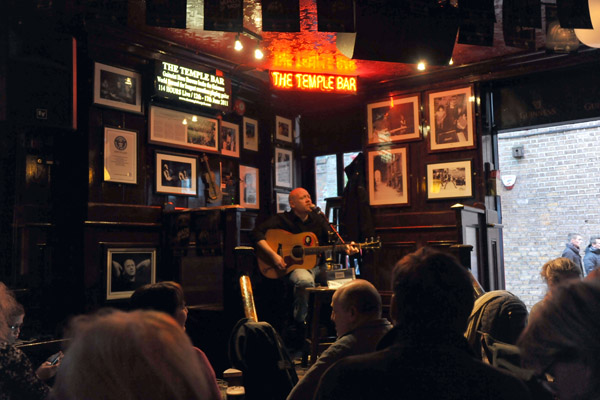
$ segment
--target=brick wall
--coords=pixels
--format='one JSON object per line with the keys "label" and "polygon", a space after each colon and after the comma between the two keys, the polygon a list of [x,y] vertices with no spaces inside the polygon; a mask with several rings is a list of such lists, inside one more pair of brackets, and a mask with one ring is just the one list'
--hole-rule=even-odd
{"label": "brick wall", "polygon": [[[599,192],[600,152],[600,120],[577,124],[504,133],[499,134],[499,168],[502,175],[517,175],[516,182],[511,191],[499,182],[504,230],[504,258],[507,289],[517,295],[530,307],[543,298],[546,288],[539,274],[542,265],[547,261],[560,256],[565,246],[567,234],[571,232],[580,233],[584,239],[584,248],[589,242],[589,236],[600,235],[600,196]],[[523,146],[523,158],[515,158],[511,155],[514,146]]]}

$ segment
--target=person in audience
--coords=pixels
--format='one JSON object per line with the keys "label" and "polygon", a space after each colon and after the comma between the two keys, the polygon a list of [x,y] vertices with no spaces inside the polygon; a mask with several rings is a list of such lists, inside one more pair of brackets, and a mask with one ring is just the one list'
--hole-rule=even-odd
{"label": "person in audience", "polygon": [[288,395],[287,400],[304,400],[313,398],[321,376],[334,362],[346,356],[362,354],[374,351],[378,342],[392,327],[391,323],[385,318],[381,318],[382,306],[381,296],[373,285],[366,280],[358,279],[346,284],[337,289],[333,296],[331,304],[332,308],[331,318],[336,327],[337,339],[329,348],[325,350]]}
{"label": "person in audience", "polygon": [[592,271],[600,266],[600,236],[591,236],[589,245],[586,247],[583,262],[586,276]]}
{"label": "person in audience", "polygon": [[[133,309],[151,310],[164,312],[174,318],[178,325],[185,331],[185,324],[187,320],[188,312],[185,302],[183,289],[179,283],[172,281],[165,281],[151,284],[147,284],[135,290],[130,299],[130,303]],[[213,394],[218,394],[219,391],[215,373],[213,368],[204,352],[200,349],[194,346],[193,349],[197,354],[202,368],[201,373],[205,375],[205,380],[210,384],[210,388]]]}
{"label": "person in audience", "polygon": [[23,307],[16,300],[13,294],[4,283],[0,282],[0,400],[26,400],[45,399],[49,392],[50,388],[44,381],[48,380],[54,376],[60,363],[60,360],[53,365],[46,360],[35,372],[29,358],[20,350],[14,344],[18,337],[25,313]]}
{"label": "person in audience", "polygon": [[583,239],[581,235],[577,233],[569,233],[568,236],[566,246],[561,255],[561,257],[565,257],[573,261],[580,271],[580,275],[583,276],[583,268],[582,261],[580,253],[580,249],[583,242]]}
{"label": "person in audience", "polygon": [[341,399],[347,400],[362,399],[479,399],[529,399],[530,395],[524,383],[507,372],[501,371],[474,358],[463,335],[474,303],[474,295],[469,272],[451,255],[428,248],[423,248],[402,258],[393,269],[393,295],[390,312],[395,326],[380,342],[378,346],[381,350],[368,354],[347,357],[338,361],[326,371],[321,380],[315,398],[320,400]]}
{"label": "person in audience", "polygon": [[540,274],[542,278],[547,284],[548,290],[543,300],[533,305],[530,312],[530,316],[535,313],[543,302],[552,295],[553,289],[569,280],[577,279],[581,279],[579,267],[569,259],[565,257],[562,257],[546,262],[543,266]]}
{"label": "person in audience", "polygon": [[51,400],[96,400],[117,399],[140,400],[220,400],[220,395],[212,390],[212,382],[209,381],[188,337],[174,319],[162,312],[141,310],[129,312],[110,310],[76,317],[71,322],[68,335],[70,340],[50,396]]}
{"label": "person in audience", "polygon": [[581,281],[571,281],[555,289],[553,295],[547,299],[530,321],[517,344],[520,349],[522,362],[525,367],[533,368],[545,381],[545,386],[554,393],[555,398],[562,400],[583,400],[600,399],[600,347],[598,343],[598,334],[600,330],[600,281],[593,279]]}

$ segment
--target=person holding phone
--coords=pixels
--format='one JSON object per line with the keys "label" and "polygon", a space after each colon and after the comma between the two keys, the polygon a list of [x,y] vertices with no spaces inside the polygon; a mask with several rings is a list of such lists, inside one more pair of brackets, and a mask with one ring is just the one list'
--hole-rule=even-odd
{"label": "person holding phone", "polygon": [[62,353],[58,353],[52,361],[45,361],[35,372],[29,358],[14,345],[18,338],[25,314],[24,308],[16,300],[13,294],[4,283],[0,282],[0,392],[3,399],[45,399],[50,391],[49,387],[44,381],[48,380],[56,374],[60,361]]}

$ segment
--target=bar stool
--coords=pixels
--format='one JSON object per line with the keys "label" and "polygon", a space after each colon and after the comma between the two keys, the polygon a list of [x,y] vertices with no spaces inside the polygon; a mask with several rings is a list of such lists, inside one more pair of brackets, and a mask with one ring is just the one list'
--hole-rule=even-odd
{"label": "bar stool", "polygon": [[308,348],[304,349],[302,357],[302,367],[308,366],[310,357],[310,365],[316,361],[318,355],[336,340],[336,336],[321,335],[320,326],[321,309],[324,304],[329,304],[336,289],[331,289],[326,286],[314,287],[306,288],[309,298],[309,303],[308,318],[305,337]]}

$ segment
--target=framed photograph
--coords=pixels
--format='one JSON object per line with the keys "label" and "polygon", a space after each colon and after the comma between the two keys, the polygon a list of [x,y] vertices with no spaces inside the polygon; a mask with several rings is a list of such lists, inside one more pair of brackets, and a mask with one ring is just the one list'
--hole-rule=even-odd
{"label": "framed photograph", "polygon": [[458,150],[476,147],[474,124],[474,112],[473,91],[471,86],[462,88],[438,92],[433,92],[428,94],[429,116],[428,123],[430,128],[429,139],[429,150],[432,152],[439,151]]}
{"label": "framed photograph", "polygon": [[407,152],[407,147],[381,149],[368,152],[369,197],[371,205],[405,205],[409,203],[408,189]]}
{"label": "framed photograph", "polygon": [[240,177],[240,206],[246,208],[259,209],[259,183],[258,168],[240,165],[239,169]]}
{"label": "framed photograph", "polygon": [[156,161],[155,165],[156,183],[156,192],[161,193],[179,195],[195,196],[198,194],[197,183],[197,157],[156,151]]}
{"label": "framed photograph", "polygon": [[137,184],[137,131],[127,130],[108,127],[104,127],[104,181],[132,184]]}
{"label": "framed photograph", "polygon": [[94,103],[97,104],[135,113],[142,113],[142,103],[141,99],[142,83],[141,74],[136,72],[95,62],[94,85]]}
{"label": "framed photograph", "polygon": [[419,139],[421,138],[420,119],[419,115],[420,111],[420,103],[418,94],[412,96],[393,98],[372,104],[368,104],[367,108],[368,116],[368,137],[367,144],[386,144]]}
{"label": "framed photograph", "polygon": [[276,206],[276,211],[277,213],[281,213],[286,211],[290,211],[291,209],[289,205],[289,192],[281,192],[277,191],[275,192],[276,198],[275,196]]}
{"label": "framed photograph", "polygon": [[250,118],[244,117],[243,120],[243,139],[244,149],[255,151],[258,151],[258,121]]}
{"label": "framed photograph", "polygon": [[292,150],[282,149],[284,148],[275,147],[275,186],[277,186],[291,189],[293,186],[293,154]]}
{"label": "framed photograph", "polygon": [[460,160],[462,161],[444,162],[427,164],[427,199],[438,199],[461,198],[472,197],[472,177],[471,160]]}
{"label": "framed photograph", "polygon": [[218,123],[217,119],[209,118],[189,113],[153,106],[150,107],[149,140],[150,143],[160,144],[175,147],[198,150],[217,152],[219,143],[218,136]]}
{"label": "framed photograph", "polygon": [[156,282],[156,248],[146,247],[131,247],[106,247],[106,281],[107,285],[106,294],[106,299],[109,300],[129,298],[135,289],[147,284]]}
{"label": "framed photograph", "polygon": [[239,158],[239,125],[223,121],[221,121],[220,127],[221,149],[221,154],[225,155]]}
{"label": "framed photograph", "polygon": [[283,117],[276,116],[276,130],[275,139],[280,140],[291,143],[293,139],[292,136],[293,135],[292,130],[292,120]]}

